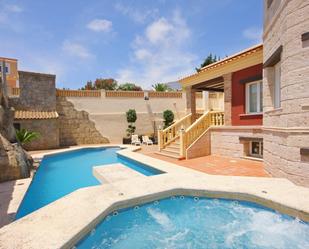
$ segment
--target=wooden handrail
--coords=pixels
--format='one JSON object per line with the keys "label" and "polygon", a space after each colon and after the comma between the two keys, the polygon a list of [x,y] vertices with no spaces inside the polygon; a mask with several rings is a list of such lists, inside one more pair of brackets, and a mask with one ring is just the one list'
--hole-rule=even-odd
{"label": "wooden handrail", "polygon": [[184,131],[180,133],[180,155],[181,157],[185,157],[186,151],[189,147],[189,146],[195,142],[197,138],[203,134],[210,126],[219,126],[224,125],[224,112],[208,112],[204,114],[192,124]]}
{"label": "wooden handrail", "polygon": [[159,141],[158,142],[159,150],[161,150],[174,141],[178,138],[179,138],[180,132],[181,129],[185,129],[191,125],[191,118],[192,114],[189,114],[187,115],[176,122],[170,126],[163,130],[159,130],[158,133],[158,137]]}

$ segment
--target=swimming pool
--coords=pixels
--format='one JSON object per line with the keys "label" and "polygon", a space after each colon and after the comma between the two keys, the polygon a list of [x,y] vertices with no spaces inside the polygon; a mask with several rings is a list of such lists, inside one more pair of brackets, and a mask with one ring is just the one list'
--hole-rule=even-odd
{"label": "swimming pool", "polygon": [[216,199],[181,196],[176,196],[139,206],[115,212],[109,215],[94,229],[83,239],[75,247],[79,249],[88,248],[111,248],[115,249],[128,248],[140,249],[169,248],[175,248],[179,249],[186,248],[198,249],[211,248],[253,248],[257,249],[262,248],[309,248],[309,224],[298,220],[289,216],[283,215],[272,210],[249,202],[220,199]]}
{"label": "swimming pool", "polygon": [[117,155],[118,147],[114,147],[112,148],[90,148],[80,149],[68,152],[60,153],[44,157],[27,191],[15,217],[18,219],[54,201],[80,188],[91,186],[98,185],[101,183],[92,175],[92,167],[100,165],[116,163],[121,163],[147,176],[163,173],[160,171],[132,160]]}

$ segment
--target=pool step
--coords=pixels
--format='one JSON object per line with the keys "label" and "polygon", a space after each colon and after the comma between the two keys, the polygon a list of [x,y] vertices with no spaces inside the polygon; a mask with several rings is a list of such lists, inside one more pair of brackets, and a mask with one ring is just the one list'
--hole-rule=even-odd
{"label": "pool step", "polygon": [[111,164],[93,167],[93,174],[102,184],[108,183],[112,184],[117,182],[134,178],[141,178],[146,177],[146,176],[124,165],[120,163],[114,163],[116,164]]}

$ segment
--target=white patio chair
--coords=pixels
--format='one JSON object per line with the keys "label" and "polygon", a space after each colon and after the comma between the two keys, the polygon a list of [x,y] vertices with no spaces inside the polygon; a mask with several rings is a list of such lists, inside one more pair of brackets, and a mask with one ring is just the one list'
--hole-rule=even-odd
{"label": "white patio chair", "polygon": [[138,139],[138,135],[132,135],[131,138],[131,144],[137,145],[141,145],[141,142],[139,138]]}
{"label": "white patio chair", "polygon": [[148,145],[153,145],[153,141],[147,136],[142,136],[142,143]]}

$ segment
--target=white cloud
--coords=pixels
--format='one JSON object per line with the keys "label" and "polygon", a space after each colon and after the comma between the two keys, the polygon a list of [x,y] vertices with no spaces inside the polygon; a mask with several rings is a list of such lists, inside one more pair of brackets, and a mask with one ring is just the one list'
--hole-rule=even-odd
{"label": "white cloud", "polygon": [[145,23],[147,19],[152,18],[154,18],[158,13],[158,9],[146,9],[140,10],[136,8],[134,8],[130,6],[126,6],[120,3],[116,3],[115,6],[114,6],[117,11],[126,16],[127,16],[137,23]]}
{"label": "white cloud", "polygon": [[139,60],[143,60],[151,57],[152,56],[151,52],[146,49],[136,49],[134,53],[136,58]]}
{"label": "white cloud", "polygon": [[64,41],[64,42],[62,46],[63,51],[64,51],[69,54],[69,55],[78,57],[83,59],[87,59],[93,57],[93,55],[89,52],[87,48],[86,48],[82,45],[78,43],[69,41]]}
{"label": "white cloud", "polygon": [[111,31],[112,27],[112,22],[108,20],[104,19],[95,19],[88,23],[87,28],[93,31],[98,32],[107,32]]}
{"label": "white cloud", "polygon": [[171,35],[171,34],[168,33],[171,32],[173,28],[172,24],[171,24],[164,18],[160,18],[160,19],[154,22],[147,27],[146,32],[146,36],[148,40],[152,43],[162,42],[162,41],[166,40],[167,37]]}
{"label": "white cloud", "polygon": [[2,23],[7,24],[11,24],[12,20],[12,14],[17,14],[23,12],[23,10],[19,5],[13,4],[6,4],[2,2],[2,4],[0,1],[0,24]]}
{"label": "white cloud", "polygon": [[148,25],[145,29],[143,34],[136,36],[132,46],[133,51],[133,56],[129,65],[119,70],[117,80],[121,82],[131,81],[142,85],[145,87],[149,86],[155,83],[173,81],[178,79],[182,76],[192,73],[197,62],[198,57],[194,54],[188,51],[188,44],[190,43],[191,35],[191,31],[180,12],[175,11],[171,18],[159,18]]}
{"label": "white cloud", "polygon": [[8,11],[14,13],[19,13],[23,12],[23,10],[20,6],[15,4],[10,4],[12,5],[6,5],[5,7],[6,11]]}
{"label": "white cloud", "polygon": [[257,43],[262,41],[262,29],[260,28],[255,27],[251,27],[246,29],[243,31],[243,37],[249,40],[251,40],[255,42],[257,42]]}

